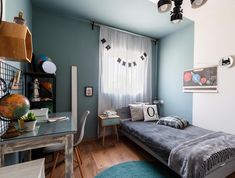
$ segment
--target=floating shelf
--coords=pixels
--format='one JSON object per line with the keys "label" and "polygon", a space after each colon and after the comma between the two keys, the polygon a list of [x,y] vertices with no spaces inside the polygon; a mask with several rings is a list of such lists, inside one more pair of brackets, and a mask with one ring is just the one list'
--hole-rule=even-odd
{"label": "floating shelf", "polygon": [[26,25],[24,25],[8,22],[2,21],[1,25],[0,26],[0,57],[6,57],[8,61],[9,60],[17,61],[22,62],[31,62],[32,56],[33,47],[32,44],[32,36],[30,31]]}

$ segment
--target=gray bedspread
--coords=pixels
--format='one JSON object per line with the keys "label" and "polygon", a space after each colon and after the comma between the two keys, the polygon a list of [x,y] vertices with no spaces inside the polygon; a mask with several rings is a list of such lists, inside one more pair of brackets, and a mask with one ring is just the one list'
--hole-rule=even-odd
{"label": "gray bedspread", "polygon": [[157,125],[156,122],[151,122],[137,121],[133,122],[129,119],[122,119],[121,122],[121,128],[126,132],[139,140],[147,146],[164,160],[167,165],[168,161],[168,158],[172,149],[183,143],[194,139],[207,134],[211,132],[212,131],[207,130],[197,127],[193,126],[189,126],[186,128],[182,130],[181,129],[177,129],[162,125]]}
{"label": "gray bedspread", "polygon": [[211,170],[215,166],[224,162],[235,155],[235,135],[228,134],[221,132],[213,132],[203,136],[184,142],[173,149],[170,154],[168,162],[168,166],[184,178],[200,178],[205,177],[206,173]]}

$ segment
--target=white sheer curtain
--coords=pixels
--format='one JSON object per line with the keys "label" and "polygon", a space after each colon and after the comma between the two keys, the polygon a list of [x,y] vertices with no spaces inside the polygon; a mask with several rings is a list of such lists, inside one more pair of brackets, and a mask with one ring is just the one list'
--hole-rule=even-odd
{"label": "white sheer curtain", "polygon": [[99,69],[99,85],[98,108],[99,114],[109,109],[115,109],[127,106],[131,103],[138,102],[151,102],[152,98],[152,65],[151,67],[152,59],[152,47],[151,40],[147,38],[143,37],[139,37],[132,35],[116,31],[105,27],[101,27],[100,32],[100,46]]}

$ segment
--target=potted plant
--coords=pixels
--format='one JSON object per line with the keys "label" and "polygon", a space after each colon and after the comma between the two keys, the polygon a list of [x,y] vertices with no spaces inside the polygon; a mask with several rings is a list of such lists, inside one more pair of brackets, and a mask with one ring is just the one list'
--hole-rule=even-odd
{"label": "potted plant", "polygon": [[24,130],[27,131],[33,131],[35,128],[37,120],[36,119],[36,115],[35,117],[34,113],[30,112],[24,116],[23,117],[22,119],[24,123],[23,126]]}

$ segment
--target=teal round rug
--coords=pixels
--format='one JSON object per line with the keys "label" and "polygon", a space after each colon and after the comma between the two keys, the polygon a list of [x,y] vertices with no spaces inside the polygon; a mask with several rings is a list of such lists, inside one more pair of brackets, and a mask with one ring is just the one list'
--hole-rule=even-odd
{"label": "teal round rug", "polygon": [[162,165],[156,165],[152,163],[145,161],[130,161],[132,162],[127,162],[116,165],[109,168],[98,174],[95,178],[177,178],[178,176],[168,168],[166,166]]}

